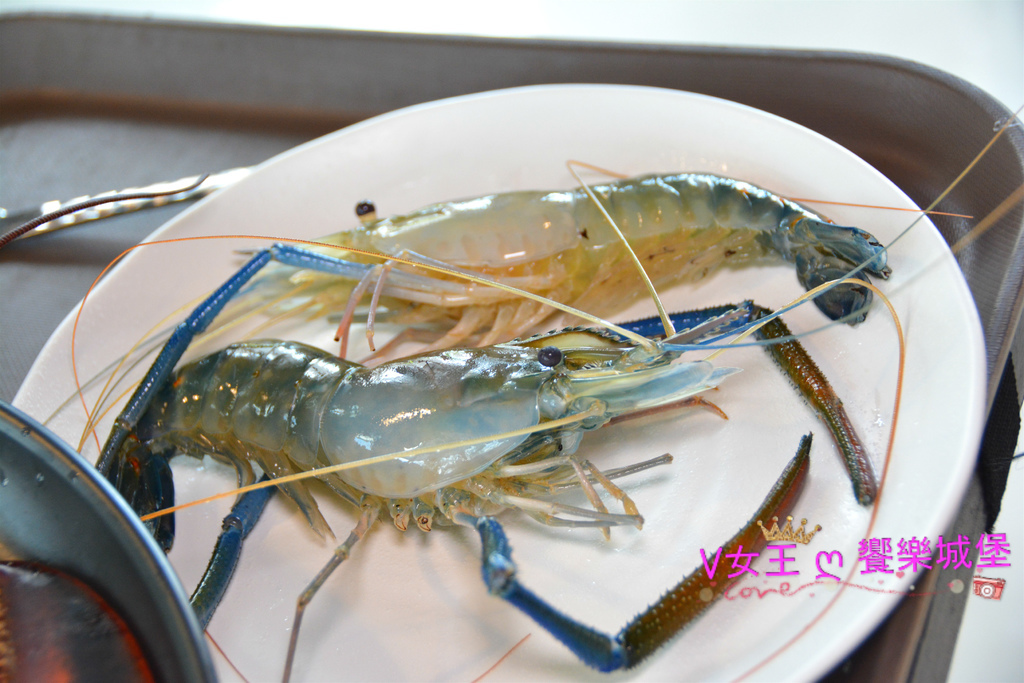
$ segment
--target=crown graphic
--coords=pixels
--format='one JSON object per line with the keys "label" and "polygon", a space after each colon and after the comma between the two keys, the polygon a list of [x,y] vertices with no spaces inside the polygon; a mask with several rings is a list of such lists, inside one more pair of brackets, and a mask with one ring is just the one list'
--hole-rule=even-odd
{"label": "crown graphic", "polygon": [[776,516],[771,519],[774,523],[771,529],[766,528],[759,519],[756,523],[761,529],[766,541],[785,541],[794,542],[802,544],[808,544],[816,533],[822,529],[821,525],[816,525],[813,531],[808,534],[805,531],[806,519],[802,519],[800,528],[794,531],[792,524],[793,516],[787,516],[785,526],[780,530],[778,523],[778,517]]}

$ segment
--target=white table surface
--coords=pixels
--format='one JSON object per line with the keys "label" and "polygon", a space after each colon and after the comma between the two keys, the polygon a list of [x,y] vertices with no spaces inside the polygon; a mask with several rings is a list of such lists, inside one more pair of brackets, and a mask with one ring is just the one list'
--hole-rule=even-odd
{"label": "white table surface", "polygon": [[[204,0],[86,0],[58,2],[47,0],[3,0],[0,12],[48,11],[364,30],[516,37],[847,50],[889,55],[916,61],[954,74],[982,88],[1013,111],[1024,104],[1024,0],[929,1],[883,0],[718,0],[520,0],[514,3],[488,3],[477,0],[384,0],[353,2]],[[1024,459],[1014,462],[996,531],[1007,533],[1015,560],[1003,576],[1007,582],[1000,602],[970,595],[949,677],[951,681],[1024,681],[1024,529]],[[1024,439],[1016,451],[1024,451]]]}

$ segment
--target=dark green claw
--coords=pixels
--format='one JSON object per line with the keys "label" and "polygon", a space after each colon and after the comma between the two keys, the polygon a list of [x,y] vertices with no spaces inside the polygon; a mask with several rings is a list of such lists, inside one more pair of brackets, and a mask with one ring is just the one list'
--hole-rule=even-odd
{"label": "dark green claw", "polygon": [[[827,425],[841,453],[852,483],[855,496],[861,505],[871,505],[877,495],[877,480],[865,448],[856,433],[841,401],[830,384],[798,340],[793,340],[765,345],[766,351],[786,373],[801,394]],[[765,341],[794,336],[780,317],[776,317],[757,330],[757,336]],[[754,305],[751,320],[757,320],[772,313],[770,310]]]}
{"label": "dark green claw", "polygon": [[[660,600],[630,622],[617,637],[626,650],[625,668],[636,666],[711,606],[738,578],[728,579],[732,565],[719,561],[711,578],[703,566],[697,569],[664,595]],[[767,543],[756,522],[774,517],[782,517],[791,511],[802,489],[809,466],[809,458],[812,436],[809,434],[802,438],[797,452],[753,517],[721,549],[721,557],[740,552],[761,552]]]}

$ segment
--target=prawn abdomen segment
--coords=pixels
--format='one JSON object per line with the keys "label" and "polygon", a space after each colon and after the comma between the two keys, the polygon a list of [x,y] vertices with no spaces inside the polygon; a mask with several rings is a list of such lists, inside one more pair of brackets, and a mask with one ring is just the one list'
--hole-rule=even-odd
{"label": "prawn abdomen segment", "polygon": [[139,427],[140,435],[158,438],[165,434],[225,436],[260,449],[286,453],[291,460],[304,467],[315,462],[318,452],[317,425],[326,400],[346,378],[361,366],[336,358],[317,348],[294,342],[257,341],[236,344],[181,367],[160,392],[148,417]]}

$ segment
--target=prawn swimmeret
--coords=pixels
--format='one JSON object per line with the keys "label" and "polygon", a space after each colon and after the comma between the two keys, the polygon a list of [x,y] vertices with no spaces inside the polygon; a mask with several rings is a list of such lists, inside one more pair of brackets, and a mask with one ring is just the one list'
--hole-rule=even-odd
{"label": "prawn swimmeret", "polygon": [[[649,337],[636,326],[614,326],[584,311],[436,264],[436,257],[416,250],[378,257],[499,291],[601,325],[604,329],[574,328],[499,344],[432,351],[368,368],[296,342],[262,341],[239,343],[175,369],[186,349],[271,260],[335,273],[353,263],[316,251],[280,244],[258,254],[179,325],[116,422],[97,464],[142,516],[168,508],[174,501],[168,460],[175,455],[211,456],[235,466],[243,482],[254,480],[253,466],[273,478],[311,474],[360,510],[358,524],[299,601],[284,676],[290,673],[305,604],[379,517],[390,515],[398,528],[460,525],[475,529],[484,548],[483,573],[488,590],[519,608],[572,650],[586,664],[605,672],[637,665],[703,611],[734,582],[725,569],[693,572],[615,635],[606,635],[564,614],[519,583],[506,536],[494,514],[516,508],[546,525],[576,527],[643,526],[636,503],[612,480],[668,462],[665,456],[604,472],[577,451],[584,433],[624,418],[703,401],[697,395],[716,386],[736,370],[679,356],[749,328],[766,312],[748,303],[680,318],[664,315],[664,338]],[[813,220],[787,202],[766,199],[767,193],[725,179],[690,176],[683,185],[708,183],[711,196],[726,187],[733,198],[716,206],[716,236],[737,196],[776,227],[769,238],[756,229],[725,251],[762,249],[766,241],[791,256],[809,286],[864,262],[876,275],[887,275],[882,247],[865,232]],[[837,398],[821,375],[794,341],[771,347],[775,356],[821,412],[838,444],[851,444],[844,454],[858,501],[868,505],[875,495],[875,477]],[[266,489],[247,492],[233,509],[193,603],[205,624],[225,591],[242,544],[266,502]],[[807,436],[753,518],[722,548],[735,553],[764,546],[755,521],[789,513],[806,478],[810,441]],[[330,531],[304,481],[277,482],[298,505],[314,530],[324,536]],[[868,300],[863,286],[831,288],[829,308],[839,317],[860,312]],[[164,514],[149,522],[158,540],[168,549],[174,537],[173,516]],[[678,192],[665,177],[635,181],[648,197]],[[557,501],[559,492],[582,489],[590,507]],[[394,273],[377,276],[389,297],[402,280]],[[762,335],[789,337],[780,320],[770,320]],[[623,512],[609,512],[600,492],[617,500]],[[532,198],[541,205],[555,201],[547,194]],[[370,252],[348,247],[349,255],[370,256]],[[614,197],[617,191],[606,185],[597,191]],[[597,218],[586,231],[602,232]],[[677,333],[673,319],[687,326]]]}

